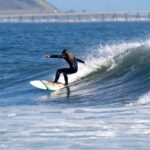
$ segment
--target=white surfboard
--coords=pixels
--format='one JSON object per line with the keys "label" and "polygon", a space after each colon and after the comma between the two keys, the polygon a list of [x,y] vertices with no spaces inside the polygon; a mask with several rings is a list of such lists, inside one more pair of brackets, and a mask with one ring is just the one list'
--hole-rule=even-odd
{"label": "white surfboard", "polygon": [[65,85],[61,83],[47,82],[49,81],[43,80],[33,80],[35,81],[30,81],[30,84],[35,87],[39,89],[45,90],[49,90],[53,91],[61,89],[65,87]]}

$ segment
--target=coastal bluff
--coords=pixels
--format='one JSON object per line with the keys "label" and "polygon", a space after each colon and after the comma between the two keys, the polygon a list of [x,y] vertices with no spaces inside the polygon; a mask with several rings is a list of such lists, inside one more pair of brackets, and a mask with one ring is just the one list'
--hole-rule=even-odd
{"label": "coastal bluff", "polygon": [[17,15],[18,14],[32,14],[49,13],[55,13],[60,11],[56,8],[56,7],[49,3],[45,0],[0,0],[0,15],[15,14]]}

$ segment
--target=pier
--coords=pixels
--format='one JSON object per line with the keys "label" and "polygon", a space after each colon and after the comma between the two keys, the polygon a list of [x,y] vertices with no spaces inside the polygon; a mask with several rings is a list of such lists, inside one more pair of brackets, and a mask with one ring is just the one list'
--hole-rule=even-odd
{"label": "pier", "polygon": [[45,22],[49,23],[62,22],[149,22],[150,20],[150,12],[97,12],[93,13],[89,12],[71,12],[67,13],[61,13],[43,14],[3,14],[0,13],[0,23],[32,23]]}

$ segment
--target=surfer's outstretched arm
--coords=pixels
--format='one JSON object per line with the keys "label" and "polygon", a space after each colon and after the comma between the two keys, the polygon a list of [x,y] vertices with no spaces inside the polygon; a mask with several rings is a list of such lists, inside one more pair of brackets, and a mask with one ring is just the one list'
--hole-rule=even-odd
{"label": "surfer's outstretched arm", "polygon": [[65,56],[63,55],[45,55],[46,58],[65,58]]}
{"label": "surfer's outstretched arm", "polygon": [[84,64],[86,63],[80,59],[77,58],[77,61]]}

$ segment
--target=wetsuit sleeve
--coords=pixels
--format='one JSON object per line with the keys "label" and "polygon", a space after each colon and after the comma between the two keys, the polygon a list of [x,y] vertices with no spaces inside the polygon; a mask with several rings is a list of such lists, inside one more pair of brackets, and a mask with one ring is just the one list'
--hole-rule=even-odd
{"label": "wetsuit sleeve", "polygon": [[63,55],[50,55],[50,58],[65,58],[65,56]]}
{"label": "wetsuit sleeve", "polygon": [[83,63],[84,65],[85,62],[77,58],[77,61]]}

